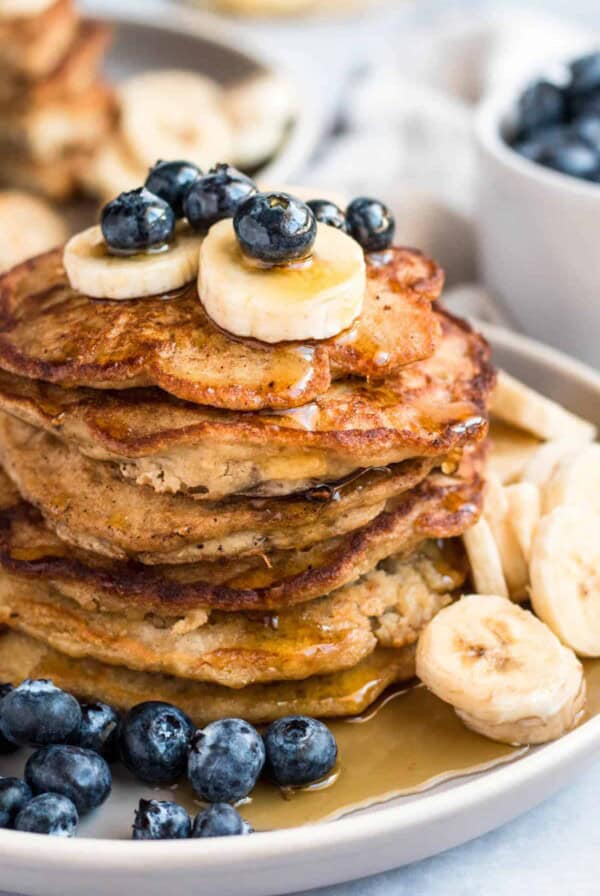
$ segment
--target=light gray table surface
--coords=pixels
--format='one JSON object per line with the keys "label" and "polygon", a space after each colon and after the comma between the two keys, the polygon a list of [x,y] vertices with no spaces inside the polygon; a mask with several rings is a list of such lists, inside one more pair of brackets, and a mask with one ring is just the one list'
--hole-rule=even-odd
{"label": "light gray table surface", "polygon": [[[553,896],[567,893],[571,896],[583,896],[600,893],[600,756],[599,762],[583,774],[567,789],[515,821],[474,841],[432,858],[396,871],[353,883],[317,891],[318,896],[482,896]],[[308,76],[315,79],[315,60],[320,58],[322,71],[328,71],[322,100],[334,105],[348,72],[376,49],[402,15],[433,20],[435,16],[453,10],[479,10],[495,4],[476,0],[425,0],[418,10],[388,8],[371,20],[363,18],[342,24],[336,22],[241,25],[239,30],[249,32],[254,43],[273,49],[273,43],[288,46],[298,61],[307,58],[304,51],[310,46],[311,67]],[[597,0],[531,0],[527,4],[506,0],[504,7],[511,5],[553,11],[600,29],[600,5]],[[199,881],[197,895],[205,896]],[[81,896],[85,896],[85,884],[82,880]]]}

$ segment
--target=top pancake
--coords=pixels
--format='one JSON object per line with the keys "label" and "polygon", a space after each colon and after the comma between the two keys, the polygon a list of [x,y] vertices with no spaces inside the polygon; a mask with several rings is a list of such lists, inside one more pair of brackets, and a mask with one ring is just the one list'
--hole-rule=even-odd
{"label": "top pancake", "polygon": [[396,248],[386,253],[385,260],[368,260],[368,282],[362,316],[350,329],[327,341],[269,345],[235,339],[218,329],[206,315],[194,284],[173,294],[120,302],[94,300],[71,289],[65,273],[60,250],[32,259],[0,277],[0,366],[10,372],[68,386],[86,386],[98,389],[123,389],[136,386],[157,386],[177,397],[196,403],[237,410],[294,408],[312,400],[327,390],[334,379],[349,375],[381,380],[397,369],[432,355],[439,335],[439,323],[430,305],[440,294],[444,276],[436,264],[415,251]]}
{"label": "top pancake", "polygon": [[0,372],[0,408],[28,423],[52,433],[90,457],[118,462],[123,476],[161,492],[183,492],[211,502],[232,494],[272,495],[293,493],[324,482],[334,482],[363,468],[388,465],[417,457],[444,457],[486,436],[487,398],[495,377],[488,361],[489,349],[484,340],[465,325],[435,311],[443,335],[433,357],[399,370],[380,384],[350,378],[333,383],[326,393],[303,407],[286,412],[246,414],[216,410],[178,401],[158,390],[127,390],[120,392],[62,388]]}

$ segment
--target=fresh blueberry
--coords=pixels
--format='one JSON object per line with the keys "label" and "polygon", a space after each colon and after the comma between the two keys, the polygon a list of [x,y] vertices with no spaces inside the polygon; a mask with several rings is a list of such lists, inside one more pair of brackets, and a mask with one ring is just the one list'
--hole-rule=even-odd
{"label": "fresh blueberry", "polygon": [[101,702],[81,705],[82,719],[79,731],[74,740],[76,745],[92,750],[104,757],[109,762],[114,762],[118,756],[118,735],[120,718],[118,713],[112,708]]}
{"label": "fresh blueberry", "polygon": [[68,797],[75,805],[78,811],[82,815],[101,805],[109,796],[112,786],[112,776],[108,765],[104,759],[93,751],[74,746],[55,745],[42,748],[31,755],[26,764],[25,771],[25,778],[34,794],[55,793]]}
{"label": "fresh blueberry", "polygon": [[168,801],[146,800],[142,799],[139,803],[139,808],[136,810],[132,836],[134,840],[154,840],[187,839],[191,834],[191,820],[187,812],[183,807],[176,803]]}
{"label": "fresh blueberry", "polygon": [[600,117],[600,88],[585,93],[577,94],[571,97],[570,104],[570,112],[573,119],[585,117]]}
{"label": "fresh blueberry", "polygon": [[569,89],[571,93],[581,93],[600,88],[600,52],[594,52],[581,57],[573,61],[570,65],[571,81],[570,79]]}
{"label": "fresh blueberry", "polygon": [[179,709],[167,703],[152,701],[135,706],[123,719],[120,731],[120,747],[121,757],[125,765],[138,779],[151,784],[175,784],[185,773],[189,746],[194,731],[194,727],[189,717]]}
{"label": "fresh blueberry", "polygon": [[322,778],[330,772],[336,762],[337,754],[337,746],[334,736],[327,726],[318,720],[302,716],[290,716],[278,720],[270,725],[265,735],[265,742],[268,768],[275,781],[282,786],[294,786],[310,784]]}
{"label": "fresh blueberry", "polygon": [[0,828],[11,828],[17,815],[32,798],[32,794],[30,789],[26,782],[18,778],[10,777],[0,778]]}
{"label": "fresh blueberry", "polygon": [[110,252],[117,255],[130,255],[159,249],[171,242],[174,236],[176,219],[175,213],[169,204],[143,187],[132,191],[123,193],[104,207],[101,216],[101,227],[105,242]]}
{"label": "fresh blueberry", "polygon": [[226,719],[211,723],[205,728],[194,735],[189,755],[188,768],[188,776],[194,790],[201,799],[213,803],[227,802],[232,803],[248,795],[253,789],[265,763],[265,750],[261,735],[248,723],[239,719]]}
{"label": "fresh blueberry", "polygon": [[150,171],[145,183],[146,189],[169,204],[178,218],[184,218],[184,209],[183,204],[185,195],[194,182],[201,178],[203,173],[197,166],[190,162],[180,160],[167,162],[159,161]]}
{"label": "fresh blueberry", "polygon": [[233,807],[226,803],[216,803],[197,814],[192,829],[192,838],[199,838],[242,835],[253,833],[251,826],[245,821]]}
{"label": "fresh blueberry", "polygon": [[234,216],[239,206],[250,196],[255,193],[257,188],[252,180],[231,166],[224,164],[220,164],[211,169],[208,174],[196,181],[188,190],[184,199],[184,212],[191,226],[197,231],[206,231],[216,222]]}
{"label": "fresh blueberry", "polygon": [[244,253],[250,257],[266,263],[281,264],[308,257],[315,242],[317,231],[317,222],[314,214],[307,204],[286,193],[258,193],[245,201],[239,208],[234,218],[234,226],[238,241]]}
{"label": "fresh blueberry", "polygon": [[328,200],[322,199],[309,200],[308,205],[314,213],[317,222],[325,224],[346,232],[347,227],[345,214],[336,204]]}
{"label": "fresh blueberry", "polygon": [[[0,732],[0,755],[8,755],[14,753],[19,749],[18,745],[8,741]],[[0,684],[0,703],[4,696],[12,691],[13,689],[12,685],[8,684]]]}
{"label": "fresh blueberry", "polygon": [[15,830],[32,833],[36,833],[62,837],[73,837],[75,833],[79,820],[76,808],[72,801],[66,797],[55,793],[46,793],[32,799],[18,814],[14,823]]}
{"label": "fresh blueberry", "polygon": [[589,144],[574,138],[546,149],[541,159],[543,164],[559,172],[579,178],[589,178],[596,172],[600,164],[600,158],[597,152]]}
{"label": "fresh blueberry", "polygon": [[351,202],[346,211],[346,217],[349,231],[351,235],[362,247],[366,252],[375,252],[384,250],[390,246],[393,240],[395,231],[395,221],[393,216],[386,206],[378,200],[366,197],[358,197]]}
{"label": "fresh blueberry", "polygon": [[565,92],[557,85],[545,80],[541,80],[530,85],[521,96],[518,103],[518,125],[522,134],[527,135],[543,127],[560,123],[565,120],[567,108]]}
{"label": "fresh blueberry", "polygon": [[79,728],[82,716],[79,704],[73,697],[55,686],[48,680],[27,680],[4,696],[0,704],[0,732],[7,741],[23,746],[28,745],[42,746],[49,744],[63,743],[69,740]]}
{"label": "fresh blueberry", "polygon": [[596,150],[600,152],[600,117],[592,116],[584,116],[575,120],[572,125],[571,131],[574,136],[585,142]]}

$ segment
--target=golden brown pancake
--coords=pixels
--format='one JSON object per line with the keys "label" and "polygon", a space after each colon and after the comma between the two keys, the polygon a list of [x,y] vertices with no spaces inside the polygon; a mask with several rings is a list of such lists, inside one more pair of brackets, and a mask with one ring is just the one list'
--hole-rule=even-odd
{"label": "golden brown pancake", "polygon": [[409,555],[427,538],[449,538],[460,534],[477,520],[480,510],[482,483],[480,475],[481,457],[468,456],[456,477],[433,473],[417,486],[400,496],[393,510],[383,512],[358,531],[329,539],[302,550],[272,551],[259,556],[175,565],[145,566],[138,563],[113,560],[66,544],[46,526],[37,510],[24,502],[16,503],[13,487],[5,483],[4,509],[0,514],[0,564],[8,573],[43,580],[56,586],[60,592],[85,606],[115,612],[135,609],[167,616],[179,616],[201,609],[219,609],[225,611],[264,611],[281,609],[323,596],[371,571],[383,560],[395,554]]}
{"label": "golden brown pancake", "polygon": [[58,686],[86,701],[101,700],[124,712],[137,704],[152,699],[172,703],[190,715],[195,724],[200,727],[216,719],[232,717],[243,718],[254,724],[266,723],[291,714],[303,714],[323,718],[350,716],[363,712],[392,683],[410,680],[415,674],[414,648],[406,648],[398,650],[378,649],[357,666],[342,672],[291,682],[277,682],[250,686],[239,690],[152,673],[137,672],[91,660],[77,660],[68,657],[34,639],[16,632],[0,633],[0,680],[18,684],[25,678],[49,678]]}
{"label": "golden brown pancake", "polygon": [[408,559],[389,558],[376,570],[328,596],[273,615],[212,613],[206,618],[167,619],[150,615],[133,619],[123,613],[105,613],[86,610],[45,583],[0,575],[0,623],[25,633],[74,658],[89,658],[142,671],[160,672],[198,681],[208,681],[235,688],[262,682],[299,679],[352,668],[379,646],[398,648],[413,645],[423,627],[447,603],[466,577],[463,555],[449,543],[444,550],[431,541]]}
{"label": "golden brown pancake", "polygon": [[352,378],[337,382],[313,402],[292,411],[277,413],[234,413],[183,403],[158,390],[95,391],[88,389],[66,389],[0,372],[0,408],[35,426],[56,434],[89,456],[118,462],[123,476],[161,492],[187,492],[199,499],[213,501],[238,492],[259,495],[286,494],[345,477],[367,467],[382,467],[416,457],[442,458],[486,436],[486,402],[494,380],[487,343],[464,325],[440,313],[443,337],[433,357],[400,370],[380,384]]}
{"label": "golden brown pancake", "polygon": [[194,284],[172,295],[120,302],[94,300],[70,289],[59,250],[26,262],[0,278],[0,367],[20,375],[65,385],[116,389],[153,385],[190,402],[238,410],[299,407],[327,390],[333,378],[351,375],[381,379],[397,368],[430,356],[439,337],[439,321],[430,307],[441,291],[443,276],[434,263],[412,250],[392,249],[387,264],[370,262],[363,314],[356,325],[333,339],[315,344],[281,343],[273,346],[237,340],[216,328],[203,310]]}
{"label": "golden brown pancake", "polygon": [[115,465],[89,459],[53,436],[0,412],[0,462],[17,486],[23,498],[39,509],[50,527],[69,543],[118,559],[133,558],[147,564],[192,562],[196,560],[260,554],[276,549],[299,549],[364,526],[390,506],[393,500],[423,480],[435,463],[432,459],[411,460],[380,471],[371,471],[347,483],[336,491],[326,488],[313,491],[312,495],[265,499],[239,498],[217,503],[198,502],[185,495],[158,494],[149,488],[136,486],[121,477]]}
{"label": "golden brown pancake", "polygon": [[15,73],[22,76],[28,80],[32,80],[46,76],[59,64],[74,39],[79,21],[74,0],[57,0],[38,15],[4,18],[0,20],[0,77],[10,78]]}

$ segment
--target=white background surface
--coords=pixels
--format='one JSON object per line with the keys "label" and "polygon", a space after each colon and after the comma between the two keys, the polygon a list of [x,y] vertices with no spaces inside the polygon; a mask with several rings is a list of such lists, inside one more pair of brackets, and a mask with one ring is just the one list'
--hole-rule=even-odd
{"label": "white background surface", "polygon": [[[545,894],[573,894],[585,896],[600,893],[600,762],[566,791],[514,822],[471,843],[415,865],[367,880],[319,891],[320,896],[488,896],[541,896]],[[332,21],[312,24],[241,26],[242,30],[250,30],[255,42],[288,47],[298,61],[310,59],[305,75],[311,79],[322,78],[323,102],[336,104],[348,72],[384,47],[389,47],[390,35],[394,34],[401,54],[403,26],[416,18],[432,22],[436,16],[452,14],[465,10],[480,11],[491,4],[474,0],[431,0],[422,3],[418,11],[400,5],[369,19],[360,18],[341,25]],[[527,7],[562,14],[600,29],[600,4],[596,0],[535,0]],[[503,7],[524,7],[522,3],[504,2]],[[81,896],[86,894],[85,880],[81,882]],[[204,896],[201,881],[195,893]]]}

